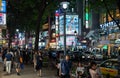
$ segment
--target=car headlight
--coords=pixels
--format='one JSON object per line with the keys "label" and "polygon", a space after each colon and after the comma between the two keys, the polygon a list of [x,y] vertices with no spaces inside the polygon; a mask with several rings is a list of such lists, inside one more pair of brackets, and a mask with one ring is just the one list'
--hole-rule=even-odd
{"label": "car headlight", "polygon": [[85,58],[85,56],[82,56],[82,58]]}
{"label": "car headlight", "polygon": [[90,56],[87,57],[90,58]]}

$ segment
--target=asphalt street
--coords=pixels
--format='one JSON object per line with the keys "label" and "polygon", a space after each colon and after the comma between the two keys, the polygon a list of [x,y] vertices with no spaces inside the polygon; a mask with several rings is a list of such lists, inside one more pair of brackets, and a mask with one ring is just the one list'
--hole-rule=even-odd
{"label": "asphalt street", "polygon": [[42,77],[40,77],[36,74],[38,73],[34,71],[32,65],[25,65],[25,66],[24,70],[21,71],[21,75],[19,76],[16,74],[15,69],[13,69],[11,74],[10,75],[6,75],[6,72],[3,72],[3,68],[1,62],[0,65],[0,78],[57,78],[57,76],[55,76],[56,70],[55,69],[45,68],[42,69]]}

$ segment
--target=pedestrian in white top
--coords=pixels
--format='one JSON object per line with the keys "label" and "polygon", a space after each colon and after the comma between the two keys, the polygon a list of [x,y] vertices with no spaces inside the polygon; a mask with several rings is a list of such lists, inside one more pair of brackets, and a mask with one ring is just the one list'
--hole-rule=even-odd
{"label": "pedestrian in white top", "polygon": [[85,69],[82,64],[82,62],[81,64],[79,61],[78,66],[76,70],[76,78],[82,78],[84,73]]}

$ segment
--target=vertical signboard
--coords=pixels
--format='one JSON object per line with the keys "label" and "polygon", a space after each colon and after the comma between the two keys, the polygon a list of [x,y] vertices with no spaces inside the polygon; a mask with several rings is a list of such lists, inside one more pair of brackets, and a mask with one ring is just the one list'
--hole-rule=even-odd
{"label": "vertical signboard", "polygon": [[6,1],[2,1],[4,0],[0,1],[0,12],[2,13],[6,13]]}
{"label": "vertical signboard", "polygon": [[88,0],[85,0],[85,24],[86,28],[89,28],[89,6],[88,8],[89,4],[88,6]]}
{"label": "vertical signboard", "polygon": [[59,45],[58,41],[59,43],[59,37],[58,39],[59,33],[59,19],[58,21],[59,17],[59,12],[58,9],[55,13],[55,23],[56,27],[55,25],[56,37],[56,48],[58,48],[58,43]]}
{"label": "vertical signboard", "polygon": [[0,10],[2,5],[2,0],[0,0]]}
{"label": "vertical signboard", "polygon": [[6,25],[6,14],[4,13],[0,13],[0,25]]}
{"label": "vertical signboard", "polygon": [[6,26],[6,0],[0,0],[0,5],[1,3],[0,8],[0,26]]}

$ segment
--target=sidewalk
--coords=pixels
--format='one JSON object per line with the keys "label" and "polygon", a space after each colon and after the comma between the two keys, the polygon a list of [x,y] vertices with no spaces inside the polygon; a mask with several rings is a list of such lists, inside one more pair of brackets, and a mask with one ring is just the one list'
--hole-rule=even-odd
{"label": "sidewalk", "polygon": [[21,71],[21,75],[19,76],[16,75],[15,69],[13,69],[13,71],[11,75],[5,75],[5,72],[2,71],[2,66],[0,63],[0,78],[58,78],[55,76],[56,72],[56,71],[49,68],[43,68],[42,71],[42,77],[38,77],[36,72],[33,71],[33,67],[29,65],[26,65],[24,70]]}

